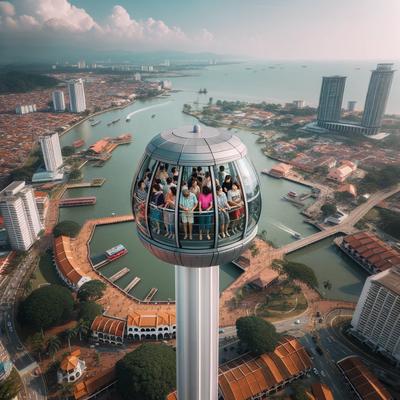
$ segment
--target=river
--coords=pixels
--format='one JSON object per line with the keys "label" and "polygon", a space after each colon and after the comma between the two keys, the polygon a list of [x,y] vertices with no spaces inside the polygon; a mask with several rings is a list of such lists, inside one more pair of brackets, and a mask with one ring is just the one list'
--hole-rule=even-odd
{"label": "river", "polygon": [[[309,104],[315,104],[318,97],[321,75],[337,73],[348,75],[352,82],[349,87],[350,99],[362,99],[365,94],[370,70],[374,64],[363,64],[358,71],[355,64],[311,64],[306,68],[293,63],[269,69],[266,65],[260,64],[217,66],[198,71],[195,76],[172,79],[174,88],[180,90],[170,96],[136,102],[124,109],[111,111],[95,117],[102,122],[93,128],[87,120],[62,137],[62,145],[70,144],[77,139],[84,139],[87,146],[104,137],[130,133],[134,136],[129,146],[121,146],[114,151],[111,159],[101,168],[90,166],[84,167],[84,180],[100,177],[107,178],[103,188],[74,189],[69,191],[68,196],[80,196],[95,195],[98,201],[94,206],[60,209],[60,220],[69,219],[82,223],[87,219],[131,212],[129,193],[132,179],[147,142],[162,130],[196,122],[193,118],[181,112],[183,103],[197,101],[205,104],[210,96],[216,99],[287,101],[304,98]],[[97,228],[91,243],[92,255],[100,254],[117,243],[123,243],[129,250],[128,254],[105,268],[103,272],[109,276],[122,267],[129,267],[131,272],[117,283],[122,286],[135,276],[141,277],[141,281],[132,292],[136,297],[144,297],[151,287],[159,288],[156,299],[174,298],[174,271],[170,266],[158,260],[143,249],[135,233],[135,224],[127,223]],[[307,263],[315,272],[320,282],[330,280],[333,288],[324,294],[329,298],[357,301],[367,274],[337,251],[330,238],[290,255],[291,259]],[[280,246],[293,240],[291,234],[294,230],[304,236],[314,233],[315,229],[305,223],[297,208],[281,199],[290,189],[300,193],[309,192],[307,187],[261,175],[263,207],[258,230],[266,230],[268,239]],[[272,166],[275,162],[265,157],[256,141],[257,136],[245,131],[235,132],[247,145],[250,156],[258,171]],[[230,284],[241,272],[231,265],[221,267],[221,290]],[[209,91],[207,95],[198,95],[196,90],[205,86]],[[107,123],[118,118],[119,122],[108,127]],[[400,100],[400,94],[397,89],[393,95]],[[131,114],[131,122],[125,122],[127,114]],[[392,111],[396,111],[391,101]]]}

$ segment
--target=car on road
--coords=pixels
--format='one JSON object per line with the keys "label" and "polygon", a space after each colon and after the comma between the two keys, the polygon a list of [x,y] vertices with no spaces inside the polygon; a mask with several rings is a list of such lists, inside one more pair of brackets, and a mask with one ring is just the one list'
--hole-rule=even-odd
{"label": "car on road", "polygon": [[222,328],[220,328],[219,331],[220,334],[225,332],[226,331]]}
{"label": "car on road", "polygon": [[301,322],[298,318],[297,321],[296,319],[294,323],[298,325],[299,324],[301,324]]}
{"label": "car on road", "polygon": [[313,368],[313,371],[316,376],[319,376],[319,372],[317,368]]}
{"label": "car on road", "polygon": [[317,353],[321,356],[324,354],[323,351],[320,346],[316,346],[315,349]]}

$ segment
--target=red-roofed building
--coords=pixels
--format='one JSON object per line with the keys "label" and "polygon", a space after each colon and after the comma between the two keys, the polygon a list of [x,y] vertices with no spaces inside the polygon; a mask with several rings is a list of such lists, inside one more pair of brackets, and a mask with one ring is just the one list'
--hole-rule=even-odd
{"label": "red-roofed building", "polygon": [[349,356],[337,362],[337,366],[343,375],[350,389],[358,400],[392,400],[393,398],[388,391],[372,373],[358,356]]}
{"label": "red-roofed building", "polygon": [[241,400],[258,399],[281,390],[285,385],[299,378],[305,374],[312,368],[312,363],[304,347],[300,344],[298,340],[289,336],[282,338],[273,352],[264,354],[258,357],[254,357],[248,354],[220,366],[219,371],[219,386],[220,396],[225,400]]}
{"label": "red-roofed building", "polygon": [[137,312],[128,315],[127,320],[127,329],[126,329],[128,337],[132,339],[138,339],[140,340],[144,338],[160,339],[171,338],[175,337],[176,331],[176,318],[175,313],[169,312],[148,312]]}
{"label": "red-roofed building", "polygon": [[364,231],[349,235],[344,237],[340,246],[341,249],[361,266],[371,274],[375,274],[379,272],[384,271],[396,265],[400,265],[400,253],[396,250],[384,242],[371,232]]}
{"label": "red-roofed building", "polygon": [[101,139],[94,144],[89,147],[89,151],[93,152],[94,153],[99,154],[105,151],[108,145],[109,145],[109,141],[104,139]]}
{"label": "red-roofed building", "polygon": [[124,340],[126,321],[112,317],[104,316],[97,316],[93,322],[91,326],[92,336],[97,340],[102,341],[106,343],[122,345]]}
{"label": "red-roofed building", "polygon": [[271,176],[279,178],[283,178],[287,176],[289,176],[288,175],[292,169],[292,166],[284,163],[279,163],[271,168],[269,172],[268,172]]}
{"label": "red-roofed building", "polygon": [[326,384],[320,382],[316,382],[311,385],[311,393],[309,393],[310,400],[334,400],[333,394],[331,390]]}

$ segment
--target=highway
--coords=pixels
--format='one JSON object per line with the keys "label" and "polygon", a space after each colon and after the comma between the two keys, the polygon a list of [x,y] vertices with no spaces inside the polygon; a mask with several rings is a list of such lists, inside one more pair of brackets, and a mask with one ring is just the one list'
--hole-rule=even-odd
{"label": "highway", "polygon": [[47,395],[46,385],[41,374],[37,364],[29,353],[24,348],[16,332],[14,324],[14,306],[19,288],[25,276],[33,263],[37,262],[37,255],[33,249],[26,257],[0,284],[0,325],[4,333],[1,337],[2,343],[7,350],[14,365],[18,371],[22,380],[25,394],[21,393],[20,397],[31,400],[47,400]]}
{"label": "highway", "polygon": [[329,237],[338,233],[344,233],[349,234],[354,232],[354,225],[361,219],[374,207],[382,201],[400,191],[400,184],[393,187],[376,193],[370,196],[370,198],[364,203],[355,208],[340,224],[327,228],[314,234],[288,244],[276,250],[277,253],[281,256],[295,251]]}

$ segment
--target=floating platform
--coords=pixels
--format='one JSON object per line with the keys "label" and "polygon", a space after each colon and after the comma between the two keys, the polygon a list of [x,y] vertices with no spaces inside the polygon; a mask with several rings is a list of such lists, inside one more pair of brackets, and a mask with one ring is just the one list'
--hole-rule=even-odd
{"label": "floating platform", "polygon": [[145,297],[143,301],[145,302],[149,302],[152,301],[152,300],[158,291],[158,288],[151,288],[147,295]]}
{"label": "floating platform", "polygon": [[109,264],[112,260],[110,260],[106,258],[107,259],[105,259],[101,261],[96,264],[93,265],[93,268],[96,270],[98,270],[103,267]]}
{"label": "floating platform", "polygon": [[107,279],[111,282],[114,283],[118,280],[122,278],[122,277],[126,275],[130,272],[129,268],[125,267],[124,268],[114,274],[110,277]]}
{"label": "floating platform", "polygon": [[133,289],[141,280],[142,279],[138,277],[134,277],[130,282],[123,290],[123,291],[127,293]]}

